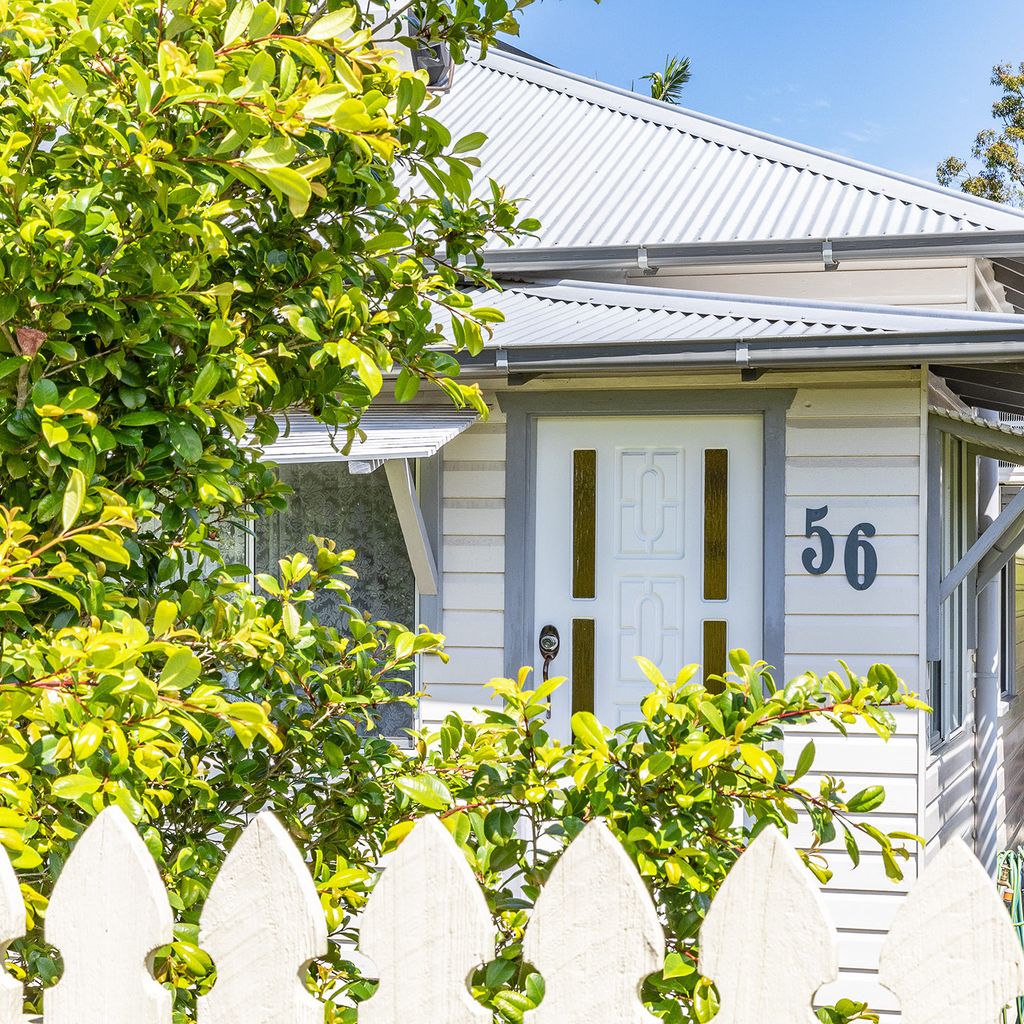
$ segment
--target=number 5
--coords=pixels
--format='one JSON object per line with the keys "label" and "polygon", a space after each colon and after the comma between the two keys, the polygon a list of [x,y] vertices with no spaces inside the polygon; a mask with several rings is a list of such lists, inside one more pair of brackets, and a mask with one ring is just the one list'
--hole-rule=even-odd
{"label": "number 5", "polygon": [[811,538],[817,535],[821,545],[821,552],[820,561],[815,565],[816,552],[813,547],[806,547],[802,554],[802,563],[807,572],[816,575],[827,573],[834,561],[835,555],[834,541],[830,532],[824,526],[814,525],[827,516],[829,509],[827,505],[816,509],[806,508],[805,537]]}

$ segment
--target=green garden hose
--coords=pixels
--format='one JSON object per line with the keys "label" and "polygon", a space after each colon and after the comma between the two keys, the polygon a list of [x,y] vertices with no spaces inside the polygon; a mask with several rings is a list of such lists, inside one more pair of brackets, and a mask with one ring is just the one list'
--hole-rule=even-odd
{"label": "green garden hose", "polygon": [[[1009,896],[1008,902],[1012,923],[1019,940],[1024,948],[1024,894],[1021,889],[1024,882],[1024,846],[1015,849],[1004,851],[998,855],[997,866],[997,878],[1001,887]],[[1016,999],[1016,1017],[1011,1019],[1011,1014],[1004,1010],[1003,1016],[1004,1024],[1024,1024],[1024,995]]]}

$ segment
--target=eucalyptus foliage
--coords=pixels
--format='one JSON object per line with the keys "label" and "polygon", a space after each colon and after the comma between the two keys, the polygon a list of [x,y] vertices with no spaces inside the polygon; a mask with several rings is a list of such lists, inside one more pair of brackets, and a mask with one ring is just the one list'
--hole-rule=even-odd
{"label": "eucalyptus foliage", "polygon": [[937,167],[937,179],[943,186],[960,188],[965,192],[993,201],[1017,206],[1024,205],[1024,166],[1021,149],[1024,138],[1024,62],[1017,67],[1009,63],[993,67],[991,83],[1001,89],[1001,94],[992,106],[992,115],[997,127],[983,129],[977,135],[972,146],[969,160],[954,156],[949,157]]}

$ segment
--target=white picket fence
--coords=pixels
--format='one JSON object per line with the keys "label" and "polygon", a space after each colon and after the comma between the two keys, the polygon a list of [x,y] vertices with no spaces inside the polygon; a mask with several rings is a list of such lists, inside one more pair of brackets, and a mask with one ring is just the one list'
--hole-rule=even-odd
{"label": "white picket fence", "polygon": [[[148,971],[151,952],[172,940],[172,913],[155,864],[136,831],[118,809],[105,810],[82,836],[59,878],[46,918],[46,937],[63,955],[64,974],[44,996],[44,1024],[169,1024],[172,998]],[[430,817],[418,824],[387,863],[361,920],[360,951],[372,960],[381,979],[378,991],[359,1008],[359,1024],[489,1024],[490,1015],[467,991],[469,972],[494,956],[494,924],[471,869],[442,824]],[[545,978],[545,997],[524,1024],[650,1024],[655,1020],[638,1000],[639,983],[664,964],[664,933],[653,903],[631,861],[602,822],[591,823],[561,856],[535,907],[524,943],[524,956]],[[199,940],[218,968],[217,981],[198,1007],[199,1024],[323,1024],[323,1007],[305,988],[300,975],[308,961],[327,952],[327,930],[317,895],[302,857],[276,819],[267,813],[253,820],[229,855],[203,908]],[[733,869],[714,902],[701,932],[700,971],[716,983],[722,1000],[716,1024],[816,1024],[811,1007],[815,991],[836,978],[836,936],[812,877],[782,835],[771,829],[758,838]],[[992,882],[967,848],[957,840],[935,857],[902,906],[883,948],[879,980],[900,999],[904,1024],[996,1024],[1001,1008],[1024,990],[1024,958]],[[15,876],[6,857],[0,855],[0,949],[24,932],[24,910]],[[0,1024],[22,1024],[21,983],[0,972]]]}

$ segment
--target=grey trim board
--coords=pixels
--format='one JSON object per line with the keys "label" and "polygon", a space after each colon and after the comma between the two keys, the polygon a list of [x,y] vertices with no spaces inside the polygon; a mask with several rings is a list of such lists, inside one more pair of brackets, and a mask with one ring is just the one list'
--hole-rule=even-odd
{"label": "grey trim board", "polygon": [[522,665],[533,665],[535,516],[536,498],[536,421],[539,416],[612,415],[729,415],[759,413],[763,414],[763,658],[781,673],[785,670],[785,491],[786,413],[795,396],[795,389],[754,389],[664,390],[637,392],[625,390],[499,394],[499,403],[506,414],[507,449],[506,462],[506,547],[504,647],[506,673],[513,678]]}

